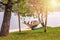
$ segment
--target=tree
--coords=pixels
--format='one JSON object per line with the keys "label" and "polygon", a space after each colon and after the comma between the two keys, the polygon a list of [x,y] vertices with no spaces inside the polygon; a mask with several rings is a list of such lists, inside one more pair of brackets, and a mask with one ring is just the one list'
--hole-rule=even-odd
{"label": "tree", "polygon": [[29,4],[30,9],[32,12],[36,12],[38,14],[36,14],[38,17],[38,19],[41,24],[44,28],[44,32],[46,32],[47,20],[47,16],[48,10],[47,12],[48,7],[47,9],[49,2],[49,0],[30,0],[29,2],[30,6]]}
{"label": "tree", "polygon": [[19,32],[21,32],[20,21],[20,10],[19,9],[20,5],[19,0],[16,0],[19,2],[17,3],[18,9],[18,20],[19,28]]}
{"label": "tree", "polygon": [[11,17],[12,5],[12,0],[8,0],[8,2],[6,3],[0,2],[1,4],[5,6],[5,9],[3,21],[1,29],[1,36],[7,36],[9,33],[10,21]]}
{"label": "tree", "polygon": [[19,32],[21,32],[20,21],[20,15],[24,13],[26,13],[27,9],[28,0],[16,0],[18,1],[17,5],[18,9],[18,18],[19,28]]}

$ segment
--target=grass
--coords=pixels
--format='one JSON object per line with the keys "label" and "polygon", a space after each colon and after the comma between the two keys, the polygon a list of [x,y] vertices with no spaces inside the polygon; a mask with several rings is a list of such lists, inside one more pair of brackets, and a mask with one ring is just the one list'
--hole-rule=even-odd
{"label": "grass", "polygon": [[6,37],[0,37],[0,40],[60,40],[60,28],[47,28],[47,32],[45,33],[43,32],[43,28],[36,30],[25,31],[21,32],[15,32],[11,33]]}

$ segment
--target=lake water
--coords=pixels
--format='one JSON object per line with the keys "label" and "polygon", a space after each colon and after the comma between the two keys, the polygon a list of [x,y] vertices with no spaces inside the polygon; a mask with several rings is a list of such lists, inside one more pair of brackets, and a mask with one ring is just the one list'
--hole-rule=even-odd
{"label": "lake water", "polygon": [[60,12],[51,12],[48,14],[48,18],[47,25],[50,26],[55,27],[60,26]]}
{"label": "lake water", "polygon": [[[60,26],[60,12],[49,12],[48,17],[47,26],[55,27]],[[20,28],[18,26],[18,19],[17,15],[16,15],[13,13],[12,13],[10,26],[10,30],[16,29]],[[29,29],[29,27],[27,25],[23,24],[24,17],[23,19],[21,16],[21,29]],[[3,20],[3,14],[4,16],[3,12],[0,12],[0,27],[1,29],[1,25]],[[26,17],[25,20],[27,21],[38,20],[37,18],[35,19],[32,17]],[[37,28],[40,27],[41,27],[41,25],[40,23],[37,27]]]}

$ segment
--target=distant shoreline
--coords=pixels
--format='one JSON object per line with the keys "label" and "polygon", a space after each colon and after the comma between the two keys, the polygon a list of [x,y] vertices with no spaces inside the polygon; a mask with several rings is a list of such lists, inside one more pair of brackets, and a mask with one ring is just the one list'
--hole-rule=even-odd
{"label": "distant shoreline", "polygon": [[[18,29],[11,29],[9,30],[10,34],[12,32],[18,32],[20,30]],[[25,29],[21,29],[21,31],[32,30],[29,28]]]}

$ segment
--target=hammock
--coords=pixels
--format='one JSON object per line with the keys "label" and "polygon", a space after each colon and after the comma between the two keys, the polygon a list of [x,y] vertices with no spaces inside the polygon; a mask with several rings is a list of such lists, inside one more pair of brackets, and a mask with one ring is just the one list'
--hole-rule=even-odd
{"label": "hammock", "polygon": [[36,26],[40,23],[38,21],[34,20],[35,21],[31,21],[30,25],[28,21],[27,24],[25,20],[24,23],[25,24],[29,27],[31,28],[38,27]]}

